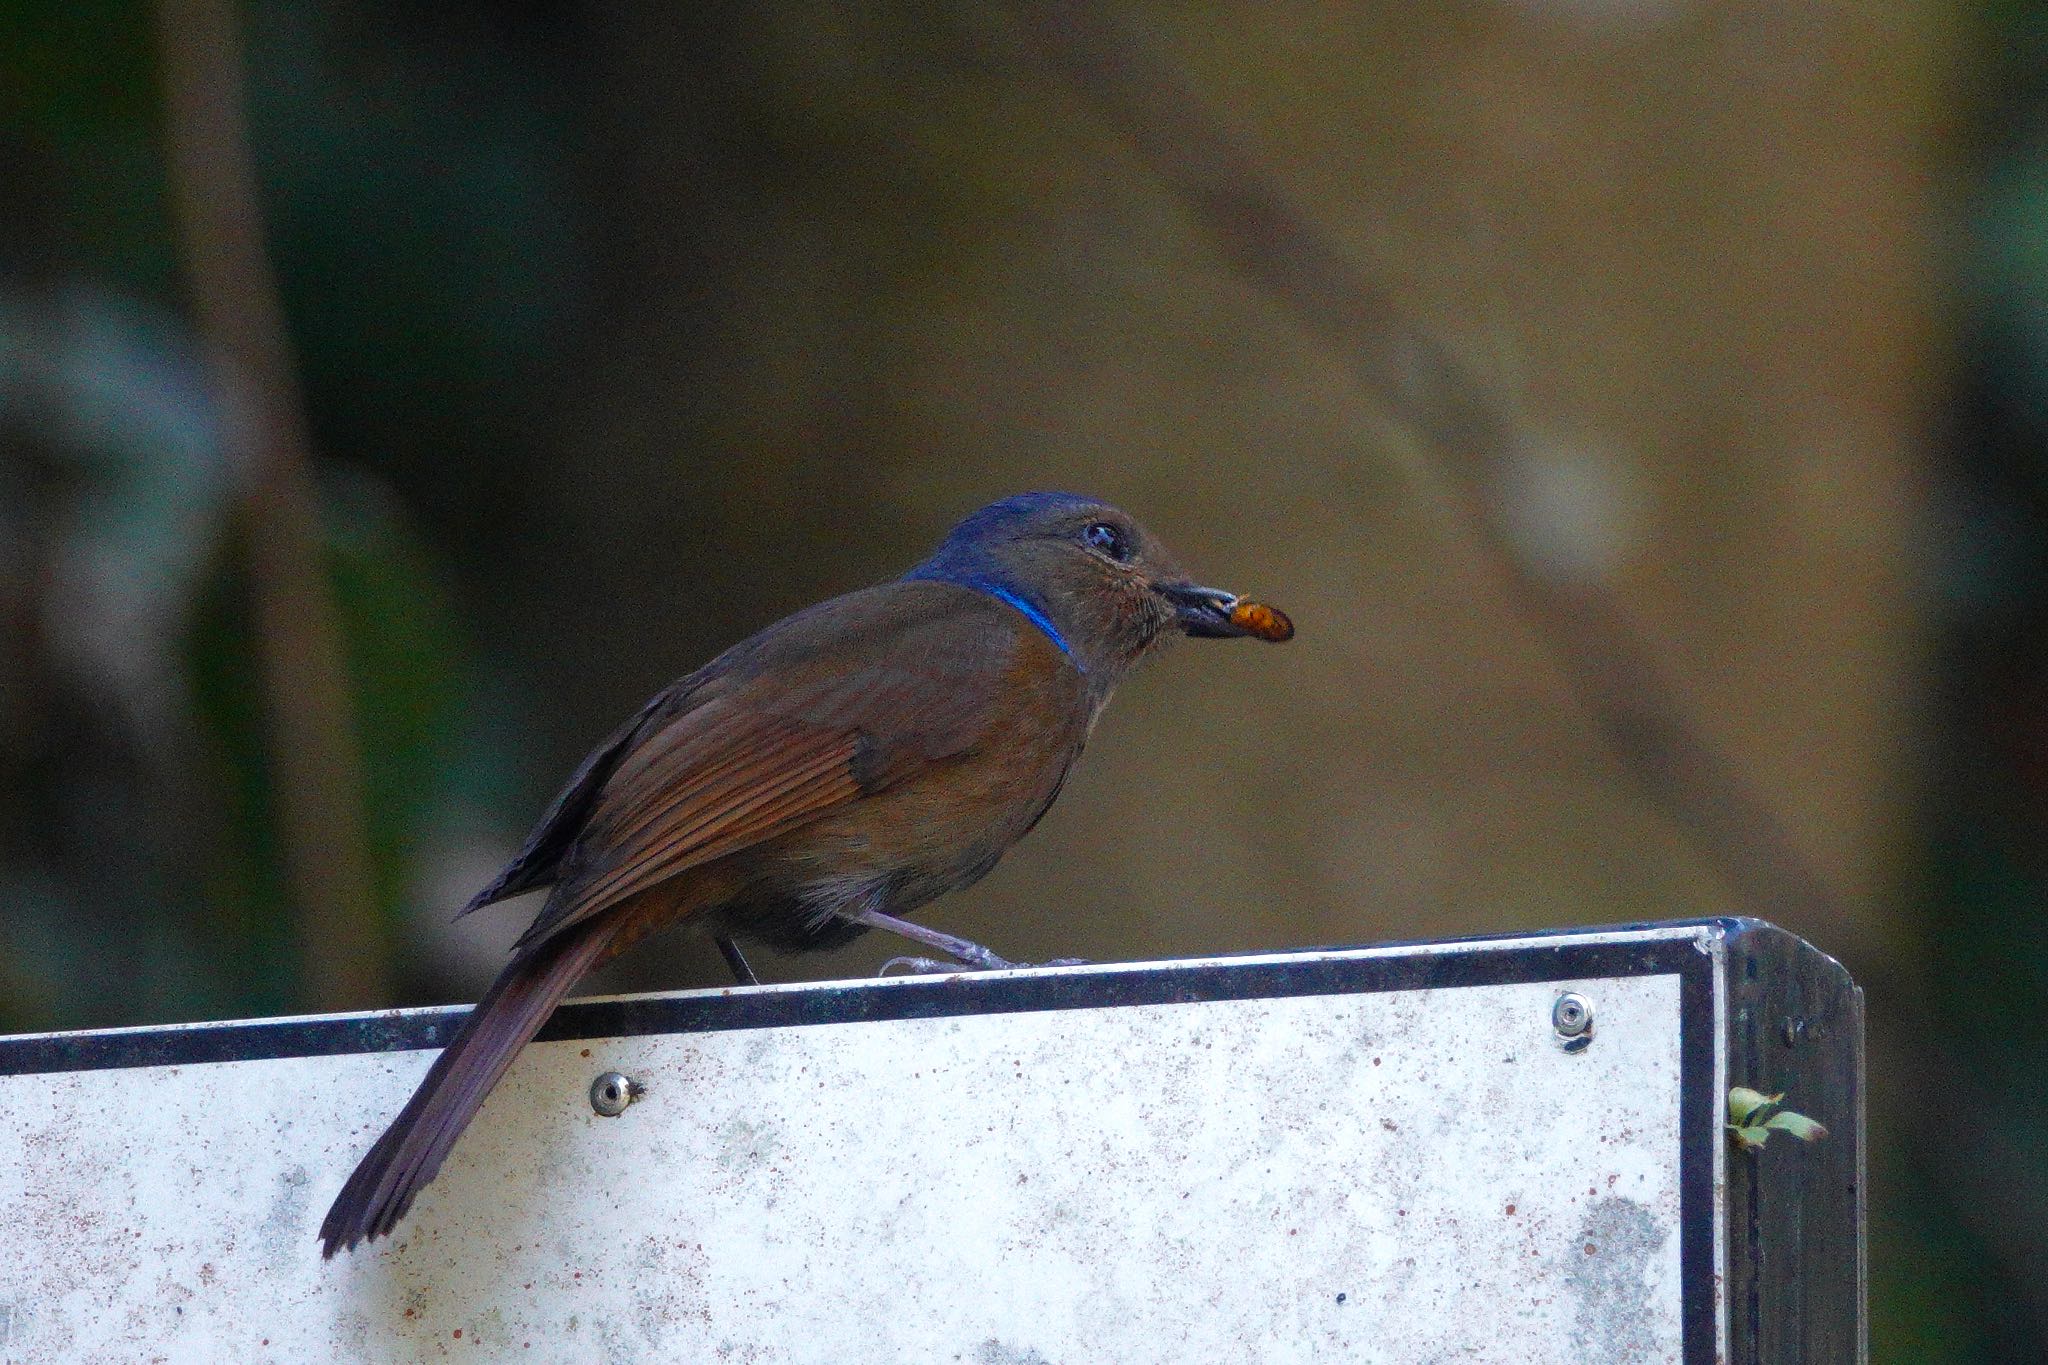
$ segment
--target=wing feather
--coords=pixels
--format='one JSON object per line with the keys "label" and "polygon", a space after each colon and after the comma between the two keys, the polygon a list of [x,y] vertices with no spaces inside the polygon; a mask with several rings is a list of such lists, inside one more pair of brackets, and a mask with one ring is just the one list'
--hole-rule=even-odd
{"label": "wing feather", "polygon": [[972,748],[995,715],[1000,681],[1021,643],[1013,612],[990,599],[942,584],[900,584],[868,593],[858,618],[845,613],[830,633],[787,632],[764,642],[761,657],[736,661],[730,674],[701,683],[691,706],[646,724],[610,766],[545,907],[520,940],[522,946],[545,939],[681,872],[784,834],[862,796],[909,779]]}
{"label": "wing feather", "polygon": [[692,802],[665,821],[649,823],[627,845],[631,853],[581,893],[589,914],[664,879],[686,863],[706,862],[727,851],[772,837],[793,817],[816,812],[860,794],[850,772],[850,746],[834,745],[807,756],[800,750],[784,757],[784,766],[756,765],[740,770],[741,783],[727,783],[713,798]]}

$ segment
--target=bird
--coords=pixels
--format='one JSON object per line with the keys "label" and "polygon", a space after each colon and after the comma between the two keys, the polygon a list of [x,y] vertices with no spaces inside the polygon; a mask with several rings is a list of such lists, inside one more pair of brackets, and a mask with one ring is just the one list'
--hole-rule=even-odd
{"label": "bird", "polygon": [[688,923],[710,932],[741,982],[754,980],[740,942],[788,954],[838,947],[870,929],[886,930],[942,957],[891,959],[918,969],[995,969],[1017,965],[980,945],[904,918],[935,898],[978,881],[1056,800],[1112,692],[1135,665],[1172,637],[1288,639],[1294,627],[1279,611],[1191,581],[1157,539],[1112,505],[1077,494],[1033,491],[973,511],[905,576],[814,605],[768,627],[663,689],[587,756],[537,822],[522,848],[458,915],[543,887],[550,892],[503,969],[338,1193],[319,1230],[324,1259],[391,1232],[438,1169],[493,1087],[577,979],[659,928]]}

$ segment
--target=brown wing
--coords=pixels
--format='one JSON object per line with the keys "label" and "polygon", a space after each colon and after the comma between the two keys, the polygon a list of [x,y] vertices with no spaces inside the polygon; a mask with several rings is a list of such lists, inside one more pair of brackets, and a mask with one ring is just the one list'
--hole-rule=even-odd
{"label": "brown wing", "polygon": [[480,889],[456,915],[456,919],[497,902],[556,881],[562,861],[572,847],[600,790],[644,729],[658,725],[660,715],[680,709],[693,679],[686,679],[661,692],[589,754],[540,817],[519,852],[493,880]]}
{"label": "brown wing", "polygon": [[723,674],[699,684],[692,706],[647,728],[617,760],[593,800],[553,895],[519,943],[529,946],[688,869],[781,835],[862,796],[884,789],[970,750],[994,717],[998,681],[1036,633],[1009,609],[985,596],[944,583],[886,584],[799,615],[742,647]]}

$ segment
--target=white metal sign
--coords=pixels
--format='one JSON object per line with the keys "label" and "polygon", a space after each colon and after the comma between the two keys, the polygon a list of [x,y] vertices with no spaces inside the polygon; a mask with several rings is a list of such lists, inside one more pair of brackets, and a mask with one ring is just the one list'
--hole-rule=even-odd
{"label": "white metal sign", "polygon": [[[456,1012],[439,1010],[0,1040],[0,1360],[361,1361],[450,1358],[570,1361],[900,1362],[1706,1362],[1723,1350],[1722,930],[1695,925],[1490,941],[623,998],[568,1005],[519,1060],[394,1238],[323,1263],[313,1230],[355,1160],[403,1103]],[[615,1070],[646,1086],[620,1117],[593,1112],[592,1080]]]}

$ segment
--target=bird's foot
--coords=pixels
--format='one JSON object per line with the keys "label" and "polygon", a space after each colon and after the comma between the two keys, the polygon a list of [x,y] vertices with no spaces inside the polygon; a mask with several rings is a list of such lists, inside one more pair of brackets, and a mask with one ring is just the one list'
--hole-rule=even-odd
{"label": "bird's foot", "polygon": [[870,927],[883,929],[946,954],[953,962],[918,956],[898,956],[884,963],[878,975],[887,976],[893,967],[902,966],[912,973],[941,973],[962,971],[1011,969],[1036,965],[1059,966],[1079,965],[1082,959],[1058,959],[1045,964],[1018,963],[1005,959],[982,945],[892,916],[869,905],[860,905],[837,912],[847,919]]}
{"label": "bird's foot", "polygon": [[909,956],[892,957],[883,963],[877,974],[884,977],[891,975],[893,969],[900,967],[908,974],[928,974],[1023,968],[1038,966],[1059,967],[1086,965],[1087,960],[1078,958],[1059,958],[1040,963],[1011,962],[991,954],[985,959],[973,962],[959,961],[943,961],[927,957]]}
{"label": "bird's foot", "polygon": [[895,968],[902,967],[906,975],[917,975],[968,971],[977,969],[966,964],[916,956],[896,956],[885,961],[876,974],[882,977],[890,976]]}

